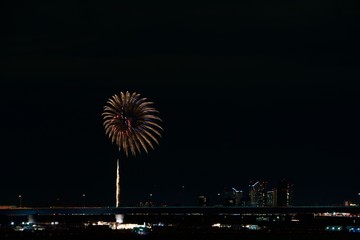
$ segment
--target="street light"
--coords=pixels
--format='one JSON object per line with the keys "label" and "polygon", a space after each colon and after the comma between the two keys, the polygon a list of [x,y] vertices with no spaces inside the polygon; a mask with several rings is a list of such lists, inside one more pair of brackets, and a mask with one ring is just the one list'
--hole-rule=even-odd
{"label": "street light", "polygon": [[151,193],[149,194],[150,200],[149,205],[152,206],[153,204],[153,198],[152,200],[153,194]]}
{"label": "street light", "polygon": [[19,207],[22,207],[22,195],[20,194],[18,195],[19,199]]}
{"label": "street light", "polygon": [[86,196],[83,192],[82,196],[83,200],[83,207],[85,207],[85,198]]}

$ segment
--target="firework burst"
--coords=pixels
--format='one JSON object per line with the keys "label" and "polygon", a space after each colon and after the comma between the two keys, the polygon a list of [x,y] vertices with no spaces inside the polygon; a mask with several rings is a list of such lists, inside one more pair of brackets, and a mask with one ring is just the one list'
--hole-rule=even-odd
{"label": "firework burst", "polygon": [[102,114],[104,120],[103,124],[105,128],[105,133],[111,140],[114,143],[118,146],[119,151],[123,150],[127,157],[131,151],[131,155],[135,156],[143,150],[147,153],[150,146],[153,150],[155,143],[159,144],[157,138],[162,136],[161,135],[160,131],[164,131],[159,124],[162,120],[157,116],[158,112],[155,108],[152,107],[153,102],[149,102],[146,98],[142,98],[137,92],[131,93],[127,91],[124,93],[122,92],[118,95],[114,95],[109,99],[104,107],[104,110]]}

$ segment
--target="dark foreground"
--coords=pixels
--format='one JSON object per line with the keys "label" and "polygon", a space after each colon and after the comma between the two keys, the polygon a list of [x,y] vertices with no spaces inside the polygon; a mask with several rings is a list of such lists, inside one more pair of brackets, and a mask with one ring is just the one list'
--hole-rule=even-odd
{"label": "dark foreground", "polygon": [[[353,208],[335,207],[328,208],[324,207],[272,208],[224,207],[200,207],[152,208],[54,208],[36,209],[31,208],[13,209],[3,209],[0,213],[0,240],[116,240],[135,240],[139,239],[148,240],[262,240],[268,239],[291,240],[360,240],[360,211],[358,207]],[[137,224],[138,227],[127,230],[113,230],[120,226],[115,223],[116,215],[119,210],[127,213],[123,216],[124,224]]]}
{"label": "dark foreground", "polygon": [[200,240],[238,240],[242,239],[247,240],[263,240],[267,239],[286,240],[339,240],[360,240],[360,234],[356,233],[340,232],[312,231],[245,231],[238,231],[222,229],[179,229],[153,230],[147,234],[143,235],[139,235],[130,231],[126,231],[106,229],[84,229],[76,231],[76,230],[29,232],[1,231],[0,239],[13,240],[74,240],[80,240],[84,239],[89,240],[113,240],[117,239],[130,240],[144,239],[149,240]]}

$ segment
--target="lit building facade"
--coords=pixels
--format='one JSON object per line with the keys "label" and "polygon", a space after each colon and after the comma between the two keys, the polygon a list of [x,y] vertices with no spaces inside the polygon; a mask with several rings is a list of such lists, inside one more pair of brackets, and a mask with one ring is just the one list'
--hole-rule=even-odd
{"label": "lit building facade", "polygon": [[251,181],[249,187],[249,191],[250,205],[253,206],[266,206],[267,202],[267,193],[266,189],[268,182],[266,181],[255,181],[257,182]]}
{"label": "lit building facade", "polygon": [[275,187],[273,190],[267,191],[266,207],[267,206],[273,207],[277,206],[277,190]]}
{"label": "lit building facade", "polygon": [[280,181],[279,182],[277,188],[277,206],[289,206],[293,205],[293,184],[289,183],[287,180],[283,179]]}
{"label": "lit building facade", "polygon": [[242,205],[243,195],[243,191],[235,189],[236,188],[232,188],[230,189],[225,189],[224,196],[224,205],[227,206],[240,206]]}

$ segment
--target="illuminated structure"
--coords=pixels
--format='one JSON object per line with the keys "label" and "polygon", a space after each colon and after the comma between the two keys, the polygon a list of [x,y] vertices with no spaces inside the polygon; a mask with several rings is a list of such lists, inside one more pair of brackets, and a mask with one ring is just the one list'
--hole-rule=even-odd
{"label": "illuminated structure", "polygon": [[278,182],[275,188],[268,189],[268,181],[251,181],[249,187],[249,199],[250,197],[249,206],[256,206],[261,207],[266,206],[270,207],[283,206],[289,206],[293,205],[293,184],[290,183],[283,179]]}
{"label": "illuminated structure", "polygon": [[255,182],[251,181],[249,187],[249,191],[250,205],[253,206],[266,206],[267,200],[267,194],[266,189],[268,182],[264,181],[257,181]]}
{"label": "illuminated structure", "polygon": [[267,191],[267,193],[266,206],[273,207],[277,206],[277,190],[275,187],[273,190]]}
{"label": "illuminated structure", "polygon": [[224,205],[227,206],[240,206],[242,203],[243,196],[243,192],[240,190],[234,189],[236,188],[233,188],[229,189],[225,189],[224,196]]}
{"label": "illuminated structure", "polygon": [[236,190],[235,188],[232,188],[234,196],[235,202],[235,206],[240,206],[242,202],[243,194],[244,193],[240,190]]}
{"label": "illuminated structure", "polygon": [[277,187],[277,206],[289,206],[293,205],[293,184],[292,184],[288,182],[284,179],[280,180]]}
{"label": "illuminated structure", "polygon": [[[104,120],[103,124],[105,128],[105,133],[111,140],[114,143],[118,146],[119,151],[123,150],[127,158],[130,152],[134,156],[144,150],[147,154],[149,146],[154,150],[154,143],[159,144],[157,137],[161,137],[160,130],[163,130],[159,123],[162,120],[156,115],[158,112],[146,98],[141,98],[139,94],[135,92],[133,93],[126,92],[122,92],[118,95],[114,95],[107,101],[107,105],[104,106],[104,110],[102,114]],[[120,174],[119,159],[117,165],[116,192],[116,207],[119,207],[120,203]]]}

